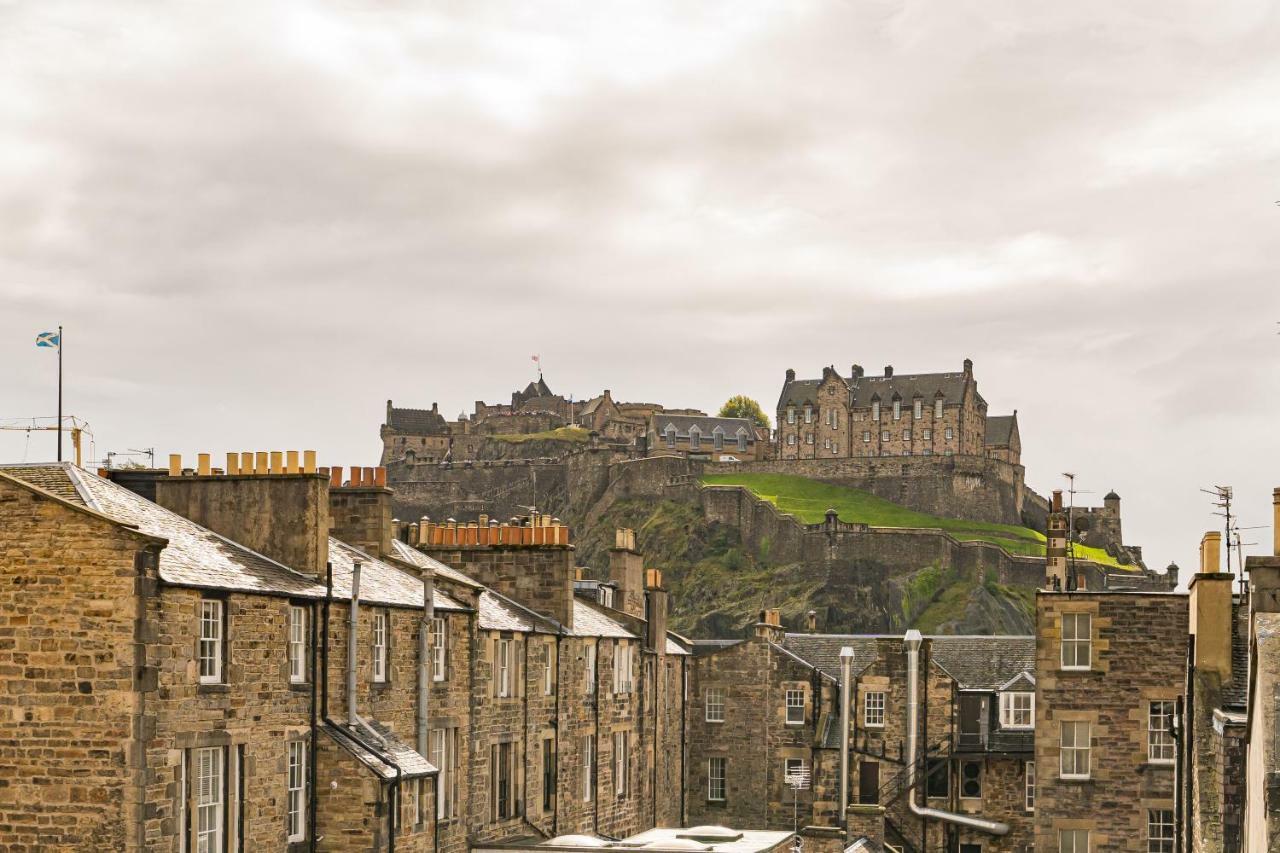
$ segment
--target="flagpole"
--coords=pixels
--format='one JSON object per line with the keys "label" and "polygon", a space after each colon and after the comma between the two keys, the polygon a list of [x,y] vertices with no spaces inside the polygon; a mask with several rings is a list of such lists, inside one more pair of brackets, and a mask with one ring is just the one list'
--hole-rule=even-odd
{"label": "flagpole", "polygon": [[62,433],[63,429],[62,418],[62,340],[63,330],[61,324],[58,328],[58,401],[57,414],[58,428],[57,461],[61,462],[63,457],[63,452]]}

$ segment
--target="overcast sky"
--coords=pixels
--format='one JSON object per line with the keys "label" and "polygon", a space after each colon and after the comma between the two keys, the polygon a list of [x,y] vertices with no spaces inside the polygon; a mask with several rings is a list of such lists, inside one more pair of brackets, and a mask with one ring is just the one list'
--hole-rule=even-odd
{"label": "overcast sky", "polygon": [[[713,409],[732,393],[749,393],[773,410],[785,369],[816,377],[824,364],[916,371],[956,370],[968,356],[993,414],[1018,409],[1029,484],[1046,493],[1071,469],[1083,489],[1122,494],[1126,540],[1145,546],[1149,565],[1194,568],[1200,533],[1218,524],[1200,487],[1232,483],[1258,554],[1270,543],[1270,488],[1279,484],[1277,369],[1280,352],[1280,14],[1270,2],[1001,0],[669,3],[139,3],[0,0],[0,418],[54,414],[55,355],[33,346],[36,332],[66,326],[66,410],[92,424],[98,453],[153,446],[158,453],[315,447],[323,464],[376,464],[385,400],[458,414],[478,399],[501,401],[531,378],[537,352],[554,391]],[[53,458],[51,435],[0,432],[0,460]]]}

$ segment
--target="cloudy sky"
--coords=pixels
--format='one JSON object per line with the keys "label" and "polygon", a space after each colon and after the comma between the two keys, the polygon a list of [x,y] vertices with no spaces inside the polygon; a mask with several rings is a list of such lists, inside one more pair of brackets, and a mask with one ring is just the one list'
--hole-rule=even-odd
{"label": "cloudy sky", "polygon": [[[1146,546],[1149,564],[1193,566],[1200,533],[1216,524],[1201,486],[1234,484],[1246,524],[1270,524],[1270,487],[1279,484],[1277,362],[1280,355],[1280,12],[1268,2],[879,0],[692,3],[142,2],[0,1],[0,418],[54,414],[55,356],[32,345],[36,332],[66,326],[66,409],[93,425],[97,455],[147,446],[164,453],[316,447],[324,464],[374,464],[385,400],[457,413],[528,382],[538,352],[555,391],[712,408],[739,391],[773,406],[786,367],[817,376],[824,364],[917,371],[955,370],[969,356],[992,412],[1019,410],[1028,482],[1046,492],[1075,470],[1081,488],[1122,493],[1126,539]],[[0,433],[0,459],[52,458],[49,434]],[[1245,533],[1269,544],[1270,529]]]}

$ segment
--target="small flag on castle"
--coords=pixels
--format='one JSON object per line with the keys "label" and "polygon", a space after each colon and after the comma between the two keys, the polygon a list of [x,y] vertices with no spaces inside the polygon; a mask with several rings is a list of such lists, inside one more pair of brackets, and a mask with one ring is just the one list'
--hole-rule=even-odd
{"label": "small flag on castle", "polygon": [[46,331],[37,335],[36,342],[36,347],[60,348],[60,333],[53,331]]}
{"label": "small flag on castle", "polygon": [[53,348],[57,350],[58,360],[57,396],[58,400],[57,411],[58,436],[57,449],[57,458],[60,463],[62,459],[62,368],[63,353],[61,345],[62,328],[60,325],[57,331],[48,331],[37,334],[36,344],[37,348]]}
{"label": "small flag on castle", "polygon": [[536,354],[531,356],[532,360],[538,367],[539,376],[541,377],[542,373],[541,366],[540,355]]}

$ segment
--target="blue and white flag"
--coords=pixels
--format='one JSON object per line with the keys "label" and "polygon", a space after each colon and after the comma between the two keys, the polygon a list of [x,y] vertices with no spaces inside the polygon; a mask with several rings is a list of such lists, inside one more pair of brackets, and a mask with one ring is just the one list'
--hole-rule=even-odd
{"label": "blue and white flag", "polygon": [[48,331],[38,334],[36,341],[36,347],[60,348],[60,336],[58,332],[54,331]]}

